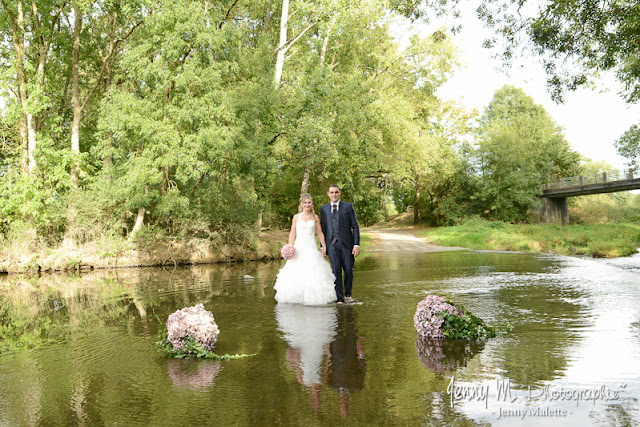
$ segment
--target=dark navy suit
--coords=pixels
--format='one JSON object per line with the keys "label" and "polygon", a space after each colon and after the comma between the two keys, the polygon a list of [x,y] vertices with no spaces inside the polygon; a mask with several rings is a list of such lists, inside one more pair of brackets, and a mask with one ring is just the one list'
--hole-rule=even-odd
{"label": "dark navy suit", "polygon": [[[353,278],[353,273],[354,257],[352,254],[353,247],[360,244],[360,239],[359,228],[355,211],[352,204],[347,202],[339,201],[337,214],[336,218],[332,217],[331,206],[330,202],[321,207],[321,227],[324,234],[327,247],[327,253],[332,266],[333,272],[336,278],[335,283],[336,294],[338,301],[344,302],[345,297],[351,297]],[[338,225],[337,230],[334,230],[334,223]],[[344,272],[344,290],[343,287],[343,270]]]}

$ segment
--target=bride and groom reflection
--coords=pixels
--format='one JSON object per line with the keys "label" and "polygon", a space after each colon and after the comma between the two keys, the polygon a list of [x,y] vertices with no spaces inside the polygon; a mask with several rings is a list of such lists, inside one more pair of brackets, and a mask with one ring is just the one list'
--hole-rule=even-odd
{"label": "bride and groom reflection", "polygon": [[338,391],[339,397],[339,411],[342,417],[349,415],[350,395],[363,388],[366,374],[364,339],[358,336],[356,321],[356,308],[352,306],[339,307],[333,306],[307,306],[299,304],[277,304],[275,311],[278,328],[289,347],[286,352],[287,362],[294,372],[299,383],[308,388],[312,409],[319,410],[322,404],[320,393],[323,386],[328,386]]}

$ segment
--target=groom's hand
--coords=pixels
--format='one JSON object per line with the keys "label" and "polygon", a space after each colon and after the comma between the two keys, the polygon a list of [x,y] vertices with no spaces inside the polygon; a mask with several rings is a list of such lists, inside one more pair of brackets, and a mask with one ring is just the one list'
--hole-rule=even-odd
{"label": "groom's hand", "polygon": [[354,246],[352,250],[352,255],[353,253],[354,257],[357,257],[360,253],[360,248],[358,246]]}

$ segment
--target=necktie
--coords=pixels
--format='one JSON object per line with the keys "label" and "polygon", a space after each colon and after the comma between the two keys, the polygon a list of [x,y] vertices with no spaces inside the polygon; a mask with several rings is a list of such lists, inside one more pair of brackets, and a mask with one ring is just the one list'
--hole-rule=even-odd
{"label": "necktie", "polygon": [[336,204],[332,204],[332,235],[331,242],[334,243],[338,238],[338,233],[339,223],[338,216],[337,211],[338,213],[338,208]]}

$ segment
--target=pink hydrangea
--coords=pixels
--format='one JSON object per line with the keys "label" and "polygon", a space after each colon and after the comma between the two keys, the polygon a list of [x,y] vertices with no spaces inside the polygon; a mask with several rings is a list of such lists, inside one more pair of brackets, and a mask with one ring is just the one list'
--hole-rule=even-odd
{"label": "pink hydrangea", "polygon": [[295,255],[296,251],[294,246],[290,244],[285,244],[281,250],[281,253],[284,259],[288,260],[292,259]]}
{"label": "pink hydrangea", "polygon": [[194,306],[184,308],[173,313],[169,316],[166,324],[167,328],[167,337],[175,349],[182,348],[184,341],[187,337],[191,337],[197,342],[203,345],[207,350],[211,351],[216,342],[220,331],[211,312],[207,311],[201,303]]}
{"label": "pink hydrangea", "polygon": [[419,335],[424,337],[439,338],[444,338],[441,328],[444,320],[438,317],[438,314],[446,311],[450,314],[461,316],[463,315],[462,311],[456,306],[446,303],[446,298],[430,294],[418,303],[414,318],[414,325]]}

